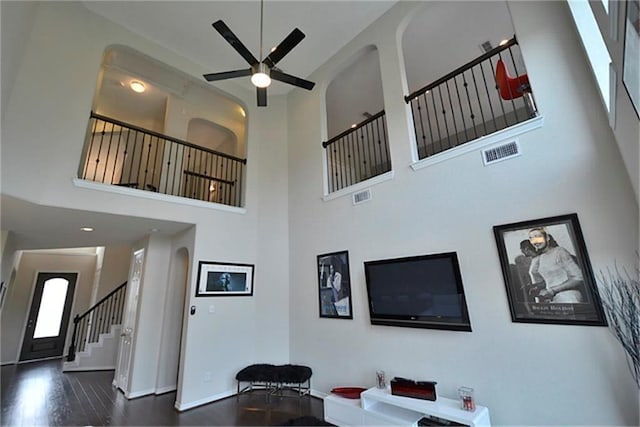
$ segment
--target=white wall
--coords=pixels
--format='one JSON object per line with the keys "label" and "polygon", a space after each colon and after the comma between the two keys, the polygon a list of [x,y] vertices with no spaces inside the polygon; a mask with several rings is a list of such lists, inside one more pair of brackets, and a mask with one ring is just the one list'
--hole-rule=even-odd
{"label": "white wall", "polygon": [[[401,34],[396,33],[416,5],[401,3],[362,33],[310,77],[322,87],[344,60],[371,42],[379,48],[385,102],[395,179],[373,186],[371,202],[353,207],[349,196],[322,202],[322,141],[327,131],[322,128],[323,90],[289,96],[289,172],[291,359],[313,367],[312,388],[327,393],[335,386],[373,386],[375,371],[382,368],[389,375],[437,381],[439,395],[454,397],[457,386],[474,386],[478,403],[490,407],[492,422],[497,425],[576,425],[581,424],[638,425],[638,391],[628,371],[622,350],[606,327],[598,327],[512,323],[492,227],[518,221],[577,212],[595,273],[615,263],[633,268],[638,247],[638,205],[587,66],[577,47],[579,42],[571,26],[569,12],[563,2],[509,2],[515,26],[545,126],[520,137],[523,156],[485,168],[478,150],[417,171],[410,169],[412,140],[409,113],[401,97],[408,92],[398,61]],[[448,251],[458,252],[472,325],[472,333],[370,326],[363,268],[363,261]],[[344,249],[349,251],[354,320],[319,319],[315,260],[318,254]],[[474,18],[459,16],[459,23]]]}
{"label": "white wall", "polygon": [[104,252],[97,297],[96,301],[98,301],[127,280],[132,253],[131,245],[126,244],[120,245],[111,245],[105,247]]}
{"label": "white wall", "polygon": [[[187,328],[183,332],[182,370],[180,374],[177,402],[178,408],[185,409],[196,403],[205,403],[209,397],[222,397],[235,390],[235,373],[250,363],[287,363],[289,353],[288,314],[288,234],[287,193],[282,189],[287,187],[286,126],[285,104],[280,97],[269,97],[269,107],[249,117],[249,135],[247,183],[251,183],[247,191],[246,215],[209,213],[210,221],[198,223],[189,275],[190,288],[185,306],[195,306],[197,314],[188,316]],[[254,281],[254,293],[252,297],[195,297],[195,284],[199,261],[218,261],[255,264]]]}
{"label": "white wall", "polygon": [[[235,389],[235,373],[245,365],[260,361],[287,362],[289,353],[288,316],[288,250],[287,205],[286,114],[284,97],[269,96],[269,108],[258,110],[255,104],[255,92],[242,89],[232,82],[221,82],[215,85],[247,105],[248,132],[245,213],[195,207],[163,200],[152,200],[73,187],[71,180],[78,168],[98,72],[104,49],[113,43],[126,45],[198,78],[207,70],[89,12],[80,3],[62,2],[42,2],[37,9],[33,29],[25,50],[2,127],[2,193],[42,204],[76,209],[173,220],[194,224],[196,231],[187,247],[192,255],[187,306],[196,305],[197,313],[189,318],[183,341],[181,378],[177,398],[180,406],[186,407],[207,401]],[[213,298],[194,298],[198,260],[251,263],[256,265],[253,297]],[[139,368],[138,363],[145,363],[138,350],[131,384],[137,391],[155,387],[157,369]],[[152,331],[149,339],[154,342],[144,351],[158,351],[160,340],[155,338]],[[166,269],[171,256],[169,251],[155,261]],[[211,372],[211,380],[205,381],[205,372]],[[162,320],[155,305],[153,314]],[[214,313],[209,313],[209,305],[214,305]],[[159,283],[151,286],[167,287]],[[143,300],[150,294],[143,292]],[[145,312],[145,299],[141,312]]]}
{"label": "white wall", "polygon": [[2,55],[1,68],[1,102],[2,118],[4,119],[6,109],[12,90],[15,79],[19,72],[19,66],[24,47],[28,39],[33,23],[37,2],[4,1],[0,3],[0,12],[2,35],[0,39]]}

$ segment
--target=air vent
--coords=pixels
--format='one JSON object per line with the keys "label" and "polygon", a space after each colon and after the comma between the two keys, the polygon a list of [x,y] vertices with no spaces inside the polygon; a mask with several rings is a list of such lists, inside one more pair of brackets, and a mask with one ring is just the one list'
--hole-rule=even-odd
{"label": "air vent", "polygon": [[483,159],[485,165],[488,165],[515,157],[519,156],[521,153],[519,147],[518,141],[516,140],[507,143],[502,145],[487,149],[482,151]]}
{"label": "air vent", "polygon": [[356,205],[369,201],[371,198],[371,189],[367,189],[356,193],[353,193],[352,198],[353,196],[353,204]]}
{"label": "air vent", "polygon": [[485,53],[490,51],[493,47],[490,41],[486,41],[482,43],[481,42],[480,47],[481,51],[485,52]]}

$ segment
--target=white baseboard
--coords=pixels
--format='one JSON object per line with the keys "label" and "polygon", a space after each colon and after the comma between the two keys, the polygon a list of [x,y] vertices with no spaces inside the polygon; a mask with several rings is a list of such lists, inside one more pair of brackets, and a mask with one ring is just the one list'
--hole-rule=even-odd
{"label": "white baseboard", "polygon": [[[201,399],[197,401],[187,403],[175,402],[174,407],[179,411],[184,411],[195,407],[200,406],[235,395],[237,394],[236,390],[231,390]],[[313,389],[310,392],[311,396],[323,399],[327,394]]]}
{"label": "white baseboard", "polygon": [[192,408],[210,403],[219,400],[235,395],[237,391],[233,390],[231,391],[227,391],[192,402],[187,403],[175,402],[174,407],[179,411],[184,411]]}
{"label": "white baseboard", "polygon": [[63,372],[78,371],[96,371],[111,370],[115,370],[115,365],[111,366],[64,366],[63,368]]}
{"label": "white baseboard", "polygon": [[175,383],[174,385],[166,386],[158,388],[156,388],[155,393],[157,395],[158,395],[170,392],[175,391],[177,390],[177,386]]}
{"label": "white baseboard", "polygon": [[149,395],[154,393],[155,389],[147,389],[149,390],[144,390],[140,391],[125,393],[125,397],[128,399],[133,399]]}
{"label": "white baseboard", "polygon": [[328,395],[329,394],[318,391],[314,389],[311,389],[310,392],[311,396],[322,399]]}

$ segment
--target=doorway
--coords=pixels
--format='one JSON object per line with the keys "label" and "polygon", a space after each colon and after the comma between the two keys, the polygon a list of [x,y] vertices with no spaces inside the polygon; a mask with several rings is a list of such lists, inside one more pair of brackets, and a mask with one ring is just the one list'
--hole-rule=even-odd
{"label": "doorway", "polygon": [[38,273],[33,298],[25,332],[19,361],[24,361],[62,356],[66,338],[68,325],[77,277],[78,273]]}

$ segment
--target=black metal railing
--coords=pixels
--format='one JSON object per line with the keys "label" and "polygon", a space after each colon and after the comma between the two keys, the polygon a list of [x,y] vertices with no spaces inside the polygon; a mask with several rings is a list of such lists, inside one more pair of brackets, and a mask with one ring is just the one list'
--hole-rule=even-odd
{"label": "black metal railing", "polygon": [[85,351],[87,344],[98,341],[101,334],[109,332],[112,325],[116,325],[121,324],[123,315],[126,289],[127,282],[124,282],[81,315],[76,314],[73,320],[74,326],[71,343],[68,352],[67,361],[74,361],[76,353]]}
{"label": "black metal railing", "polygon": [[[79,177],[86,180],[138,189],[234,206],[242,206],[242,185],[246,160],[202,147],[91,112],[89,135],[85,144],[83,159],[79,168]],[[194,191],[194,188],[206,186],[207,191]]]}
{"label": "black metal railing", "polygon": [[334,192],[391,170],[385,115],[385,111],[383,110],[358,124],[354,127],[322,143],[326,153],[329,193]]}
{"label": "black metal railing", "polygon": [[500,96],[499,87],[496,78],[496,65],[500,60],[524,81],[527,73],[523,66],[518,66],[521,56],[515,35],[511,40],[493,49],[404,98],[411,105],[418,151],[418,157],[422,159],[442,152],[537,116],[537,112],[531,89],[529,85],[520,93],[513,93],[509,90],[508,100]]}

